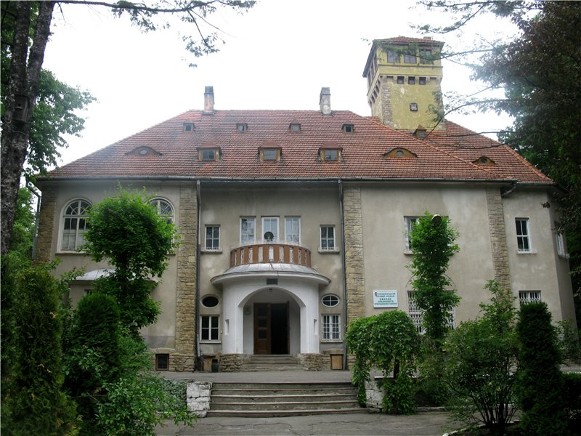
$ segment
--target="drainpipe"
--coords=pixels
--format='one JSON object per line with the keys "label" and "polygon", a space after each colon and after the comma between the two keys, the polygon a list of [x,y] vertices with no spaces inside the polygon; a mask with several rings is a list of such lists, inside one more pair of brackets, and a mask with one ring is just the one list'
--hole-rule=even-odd
{"label": "drainpipe", "polygon": [[201,209],[201,185],[200,180],[197,180],[196,188],[197,204],[197,227],[196,250],[196,289],[195,296],[196,300],[194,317],[195,315],[195,324],[196,346],[197,364],[199,364],[201,355],[200,344],[200,336],[199,304],[201,304],[199,296],[200,296],[200,254],[201,256],[200,242]]}
{"label": "drainpipe", "polygon": [[342,344],[343,352],[343,368],[347,370],[347,353],[346,340],[348,312],[347,297],[346,252],[345,233],[344,216],[343,193],[342,181],[339,178],[338,183],[338,187],[340,211],[341,236],[342,242],[342,246],[341,255],[343,275],[342,292],[342,297],[344,313],[343,322],[343,346]]}

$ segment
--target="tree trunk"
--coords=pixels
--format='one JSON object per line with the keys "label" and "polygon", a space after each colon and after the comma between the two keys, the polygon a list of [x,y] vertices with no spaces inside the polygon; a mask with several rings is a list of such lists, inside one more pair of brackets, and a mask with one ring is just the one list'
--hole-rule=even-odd
{"label": "tree trunk", "polygon": [[18,191],[23,167],[27,156],[31,117],[38,93],[39,81],[45,50],[49,35],[54,2],[38,2],[38,13],[30,53],[28,47],[32,13],[32,3],[27,1],[20,1],[15,5],[16,17],[14,39],[12,43],[11,62],[8,86],[5,101],[5,111],[2,123],[1,156],[1,254],[8,252],[16,208]]}

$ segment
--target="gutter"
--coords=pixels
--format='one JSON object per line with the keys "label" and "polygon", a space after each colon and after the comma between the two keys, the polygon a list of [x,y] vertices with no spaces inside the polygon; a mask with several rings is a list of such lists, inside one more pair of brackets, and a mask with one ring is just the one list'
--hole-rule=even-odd
{"label": "gutter", "polygon": [[346,256],[346,251],[344,217],[343,194],[343,186],[340,178],[338,181],[338,187],[340,215],[340,220],[342,244],[342,252],[341,256],[343,273],[342,292],[342,297],[344,312],[343,323],[343,341],[342,345],[343,353],[343,369],[347,369],[347,348],[346,344],[347,322],[348,317],[347,294],[347,279]]}

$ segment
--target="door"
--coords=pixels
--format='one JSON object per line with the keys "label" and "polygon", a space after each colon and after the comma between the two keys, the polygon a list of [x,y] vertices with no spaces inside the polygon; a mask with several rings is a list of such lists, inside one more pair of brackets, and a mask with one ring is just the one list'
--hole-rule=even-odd
{"label": "door", "polygon": [[277,304],[263,303],[254,303],[254,354],[289,354],[289,302]]}

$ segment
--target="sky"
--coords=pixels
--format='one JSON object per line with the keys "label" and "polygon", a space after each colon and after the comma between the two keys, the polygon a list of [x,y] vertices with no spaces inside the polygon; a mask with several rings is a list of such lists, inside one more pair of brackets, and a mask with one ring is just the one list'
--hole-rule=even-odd
{"label": "sky", "polygon": [[[318,110],[320,88],[330,86],[332,110],[348,110],[365,117],[371,113],[366,100],[366,81],[362,75],[372,40],[401,36],[424,37],[412,27],[439,19],[410,0],[262,0],[242,15],[221,9],[207,19],[223,31],[219,34],[225,41],[219,52],[195,59],[186,52],[180,34],[192,30],[184,25],[145,34],[130,24],[127,18],[115,18],[107,8],[82,5],[57,5],[54,12],[51,37],[46,50],[43,67],[53,72],[59,80],[91,93],[97,100],[79,114],[87,120],[80,138],[68,136],[69,148],[61,151],[63,165],[189,110],[203,110],[204,86],[213,86],[216,110],[243,109]],[[503,25],[489,20],[474,24],[461,36],[427,35],[444,42],[448,48],[457,47],[475,38],[491,38],[507,31]],[[469,94],[483,87],[469,80],[470,69],[445,60],[442,91]],[[470,116],[450,115],[449,119],[478,132],[498,131],[511,123],[507,117],[479,113]],[[195,68],[188,66],[193,60]]]}

